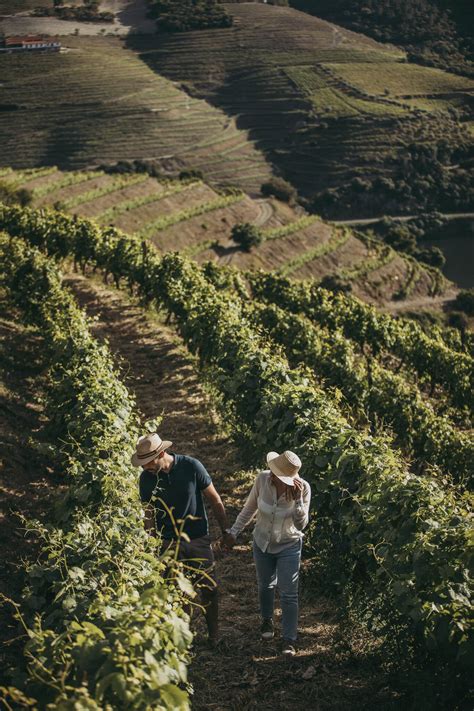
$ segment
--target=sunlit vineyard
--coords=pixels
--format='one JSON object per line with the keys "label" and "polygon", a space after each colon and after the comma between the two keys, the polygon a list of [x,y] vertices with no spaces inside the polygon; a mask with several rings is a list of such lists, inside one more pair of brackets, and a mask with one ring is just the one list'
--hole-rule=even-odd
{"label": "sunlit vineyard", "polygon": [[447,12],[441,0],[338,2],[179,0],[0,0],[0,417],[2,459],[0,529],[0,706],[7,711],[465,711],[471,710],[474,651],[472,556],[474,469],[474,292],[468,267],[472,232],[473,72],[464,0]]}
{"label": "sunlit vineyard", "polygon": [[[175,254],[159,256],[139,241],[110,228],[102,229],[88,221],[54,213],[15,208],[1,208],[0,223],[6,235],[3,239],[5,285],[13,302],[50,338],[64,345],[53,349],[55,359],[64,347],[73,359],[53,389],[53,400],[65,419],[62,425],[71,437],[72,457],[78,446],[77,437],[88,437],[88,426],[79,411],[70,412],[61,405],[63,389],[72,387],[68,379],[97,378],[95,358],[80,361],[84,377],[74,372],[74,351],[70,351],[76,320],[83,338],[89,339],[69,297],[63,297],[53,263],[22,245],[21,237],[55,261],[72,258],[82,271],[98,269],[137,294],[142,301],[167,309],[186,345],[197,354],[208,374],[219,373],[214,385],[222,395],[224,411],[235,432],[246,441],[248,450],[259,456],[271,446],[292,445],[304,454],[314,490],[312,505],[318,525],[310,531],[308,542],[327,578],[347,570],[342,582],[353,614],[362,615],[374,629],[390,627],[399,644],[424,648],[437,664],[448,664],[459,675],[469,652],[468,570],[465,543],[471,514],[469,491],[472,485],[472,439],[456,429],[453,418],[467,419],[472,400],[473,359],[468,353],[450,348],[440,336],[426,336],[417,325],[401,323],[350,297],[336,296],[316,287],[295,284],[274,275],[249,274],[251,293],[243,276],[211,265],[202,267]],[[117,437],[130,440],[130,407],[111,405],[113,412],[123,411],[110,450],[116,447]],[[290,313],[299,315],[288,330],[281,327]],[[90,482],[92,502],[101,478]],[[105,632],[99,627],[87,631],[100,639]],[[108,693],[96,678],[98,694]],[[452,407],[451,416],[443,414],[446,403]],[[130,693],[128,675],[122,693]],[[331,388],[335,384],[345,399]],[[52,631],[47,638],[54,648]],[[285,350],[274,351],[276,342]],[[108,358],[101,350],[96,358]]]}

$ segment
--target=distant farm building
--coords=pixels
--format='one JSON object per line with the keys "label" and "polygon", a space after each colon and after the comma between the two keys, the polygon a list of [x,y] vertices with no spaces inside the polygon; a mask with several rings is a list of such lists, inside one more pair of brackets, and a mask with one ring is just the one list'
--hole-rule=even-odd
{"label": "distant farm building", "polygon": [[61,43],[57,40],[43,38],[45,37],[28,35],[29,36],[16,36],[6,37],[3,41],[3,46],[0,46],[0,50],[6,52],[14,52],[21,51],[25,52],[34,51],[59,51],[61,47]]}

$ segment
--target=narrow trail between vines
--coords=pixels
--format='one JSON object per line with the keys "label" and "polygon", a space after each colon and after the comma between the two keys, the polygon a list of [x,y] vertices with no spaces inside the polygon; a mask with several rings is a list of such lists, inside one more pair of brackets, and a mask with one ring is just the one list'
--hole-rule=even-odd
{"label": "narrow trail between vines", "polygon": [[[231,711],[297,709],[326,710],[375,709],[379,710],[400,708],[400,697],[389,684],[387,675],[381,671],[374,643],[367,634],[355,629],[339,617],[336,605],[323,597],[312,597],[302,584],[299,651],[296,659],[290,662],[282,659],[278,652],[278,640],[270,644],[260,642],[255,575],[249,542],[251,535],[250,531],[244,535],[233,553],[216,564],[221,585],[220,612],[222,640],[216,651],[206,647],[202,615],[196,614],[192,622],[196,630],[195,656],[189,673],[194,689],[191,706],[196,710]],[[173,450],[199,457],[208,469],[225,503],[231,524],[250,490],[254,472],[242,472],[237,451],[230,440],[219,432],[219,422],[199,381],[197,366],[174,331],[155,315],[149,315],[122,293],[76,274],[69,274],[66,280],[82,307],[95,319],[92,329],[96,337],[107,340],[114,355],[121,362],[122,376],[146,419],[164,413],[160,433],[174,442]],[[210,514],[212,535],[217,538],[217,530]]]}

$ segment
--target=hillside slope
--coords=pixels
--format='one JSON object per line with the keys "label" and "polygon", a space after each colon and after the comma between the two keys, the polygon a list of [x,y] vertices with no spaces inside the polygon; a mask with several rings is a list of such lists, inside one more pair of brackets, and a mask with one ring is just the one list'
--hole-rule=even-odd
{"label": "hillside slope", "polygon": [[[150,178],[147,174],[119,175],[93,171],[64,172],[52,169],[35,171],[2,171],[0,180],[15,187],[23,187],[31,191],[35,207],[51,205],[65,211],[95,220],[102,225],[113,225],[142,239],[149,239],[162,251],[181,251],[201,262],[211,260],[245,269],[274,270],[297,279],[314,278],[318,280],[327,275],[338,275],[351,283],[354,293],[369,302],[385,303],[397,298],[409,299],[432,296],[445,292],[449,285],[439,273],[384,245],[356,235],[345,227],[338,227],[274,199],[254,199],[247,194],[234,191],[224,195],[200,180],[169,181]],[[255,224],[263,231],[264,242],[250,252],[242,251],[231,239],[232,226],[244,222]]]}
{"label": "hillside slope", "polygon": [[350,29],[368,34],[376,39],[395,43],[407,49],[414,60],[428,66],[437,66],[474,77],[473,52],[474,17],[470,0],[289,0],[292,6],[307,12],[340,24]]}
{"label": "hillside slope", "polygon": [[[398,175],[410,145],[434,147],[440,142],[458,148],[468,141],[461,123],[445,109],[467,105],[474,89],[473,81],[437,70],[407,65],[403,51],[290,8],[246,3],[225,5],[234,17],[234,26],[228,29],[169,34],[146,38],[130,37],[129,43],[151,67],[167,77],[184,83],[192,94],[206,99],[236,118],[238,126],[247,129],[271,162],[308,197],[325,189],[345,186],[355,178],[374,181]],[[340,203],[340,215],[346,206]]]}
{"label": "hillside slope", "polygon": [[249,139],[246,131],[237,128],[235,120],[201,100],[191,98],[176,85],[153,72],[130,51],[124,49],[120,41],[113,38],[72,37],[62,38],[67,51],[56,54],[19,55],[11,54],[0,56],[0,69],[3,85],[1,94],[0,131],[3,140],[0,149],[0,165],[29,166],[57,164],[65,168],[75,168],[122,159],[146,158],[155,160],[162,170],[175,170],[194,167],[196,161],[221,184],[230,183],[255,192],[272,173],[262,154]]}

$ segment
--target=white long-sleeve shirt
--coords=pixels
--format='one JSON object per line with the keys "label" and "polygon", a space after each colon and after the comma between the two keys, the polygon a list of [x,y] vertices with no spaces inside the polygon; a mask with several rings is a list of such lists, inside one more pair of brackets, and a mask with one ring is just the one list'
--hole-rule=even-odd
{"label": "white long-sleeve shirt", "polygon": [[311,492],[309,483],[301,478],[303,486],[300,498],[288,500],[285,493],[278,498],[276,488],[271,482],[271,470],[264,470],[259,473],[243,508],[230,530],[236,538],[256,515],[256,523],[253,533],[253,537],[256,543],[263,552],[277,553],[304,537],[302,532],[308,523]]}

